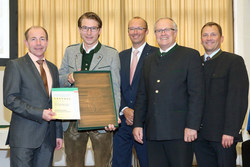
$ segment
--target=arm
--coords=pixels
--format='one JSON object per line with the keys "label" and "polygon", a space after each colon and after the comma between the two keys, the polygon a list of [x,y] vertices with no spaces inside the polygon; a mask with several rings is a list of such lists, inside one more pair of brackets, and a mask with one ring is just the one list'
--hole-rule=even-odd
{"label": "arm", "polygon": [[142,69],[141,75],[140,78],[139,85],[137,93],[135,106],[134,119],[134,128],[139,127],[143,128],[144,127],[144,123],[146,118],[147,108],[147,96],[146,81],[145,76],[147,73],[145,69],[147,69],[147,67],[144,62]]}
{"label": "arm", "polygon": [[41,123],[42,123],[43,119],[43,108],[36,107],[32,105],[29,104],[23,100],[22,93],[21,91],[25,88],[22,87],[22,82],[25,82],[21,76],[21,71],[17,61],[9,61],[5,68],[3,86],[3,95],[4,105],[14,113],[26,119],[27,119]]}
{"label": "arm", "polygon": [[119,111],[121,98],[120,87],[120,61],[119,56],[117,51],[115,51],[113,56],[112,57],[112,61],[110,66],[111,68],[112,81],[114,92],[115,100],[116,110],[118,115],[119,115]]}
{"label": "arm", "polygon": [[[228,72],[228,76],[227,81],[228,85],[227,90],[226,104],[225,113],[225,117],[224,130],[222,138],[222,145],[225,147],[231,146],[234,137],[238,136],[240,130],[247,110],[248,100],[248,90],[249,84],[248,77],[244,61],[240,56],[235,56],[233,60],[231,61],[230,68]],[[231,144],[226,144],[229,143]]]}
{"label": "arm", "polygon": [[[120,61],[119,56],[117,51],[115,51],[113,56],[112,57],[112,61],[110,66],[111,68],[112,82],[114,91],[115,101],[116,111],[118,116],[119,116],[119,110],[121,97],[120,92]],[[105,129],[105,130],[110,131],[114,131],[116,129],[113,124],[108,124],[107,128],[106,126]],[[121,122],[120,118],[118,117],[118,124],[122,123]]]}
{"label": "arm", "polygon": [[[56,129],[56,150],[60,149],[62,148],[63,140],[63,133],[62,122],[61,120],[57,120],[55,121]],[[55,87],[56,88],[60,87],[59,82],[59,77],[58,70],[57,68],[55,69],[56,73],[56,78],[54,79],[55,81],[54,80],[55,84],[54,83]]]}
{"label": "arm", "polygon": [[194,141],[197,137],[197,130],[199,129],[202,116],[203,107],[204,103],[204,88],[203,73],[202,64],[199,53],[200,52],[194,51],[190,57],[188,67],[187,81],[188,97],[188,101],[189,107],[186,122],[186,127],[184,133],[184,139],[187,143],[188,142]]}
{"label": "arm", "polygon": [[[69,55],[67,48],[66,48],[60,69],[59,70],[59,81],[60,87],[71,87],[74,82],[73,74],[72,71],[74,71],[74,67],[69,66],[69,61],[68,63]],[[73,69],[70,69],[71,68]]]}

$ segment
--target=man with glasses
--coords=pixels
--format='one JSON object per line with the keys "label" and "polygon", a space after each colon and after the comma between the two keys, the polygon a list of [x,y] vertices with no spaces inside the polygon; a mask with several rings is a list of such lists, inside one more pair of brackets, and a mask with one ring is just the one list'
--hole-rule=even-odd
{"label": "man with glasses", "polygon": [[[102,28],[102,22],[98,15],[92,12],[87,12],[81,16],[78,20],[78,27],[80,35],[83,40],[83,44],[77,44],[69,46],[66,49],[59,72],[60,86],[63,87],[70,87],[74,86],[75,81],[73,77],[73,71],[111,71],[116,106],[117,112],[120,105],[120,62],[118,53],[116,49],[103,45],[98,41]],[[89,137],[91,141],[94,153],[95,167],[110,166],[111,162],[112,152],[112,147],[113,133],[102,130],[98,130],[78,131],[76,121],[72,121],[68,122],[63,122],[65,148],[67,167],[84,167],[85,161],[85,157],[86,147]],[[109,125],[109,128],[104,128],[107,130],[115,130],[114,125]]]}
{"label": "man with glasses", "polygon": [[236,160],[237,156],[236,147],[237,142],[242,141],[241,129],[248,106],[248,94],[249,84],[247,71],[242,57],[234,54],[223,51],[220,48],[224,38],[222,34],[222,30],[220,25],[214,22],[208,22],[201,28],[201,43],[204,47],[205,53],[202,57],[204,64],[205,88],[205,101],[203,118],[201,123],[201,127],[198,134],[198,138],[194,144],[194,148],[197,161],[199,167],[236,167]]}
{"label": "man with glasses", "polygon": [[121,69],[120,76],[121,74],[121,102],[120,113],[121,125],[114,135],[113,150],[113,154],[112,167],[131,167],[132,153],[132,149],[134,145],[141,167],[147,167],[147,160],[146,143],[142,144],[135,141],[132,134],[132,130],[134,114],[134,107],[141,71],[142,66],[144,58],[158,49],[149,45],[145,41],[146,36],[148,33],[148,27],[147,22],[143,19],[139,17],[134,17],[129,21],[128,28],[128,34],[132,43],[132,48],[125,50],[120,53]]}
{"label": "man with glasses", "polygon": [[[203,81],[202,66],[199,52],[193,49],[181,46],[176,43],[177,29],[176,23],[171,18],[162,18],[157,20],[154,27],[156,39],[160,48],[156,53],[145,58],[143,66],[136,100],[134,116],[134,127],[133,132],[135,140],[142,144],[144,139],[146,136],[148,157],[149,166],[174,167],[191,167],[193,158],[192,143],[197,137],[197,130],[199,129],[202,112],[204,95],[203,88]],[[142,131],[145,123],[146,135],[145,137]]]}

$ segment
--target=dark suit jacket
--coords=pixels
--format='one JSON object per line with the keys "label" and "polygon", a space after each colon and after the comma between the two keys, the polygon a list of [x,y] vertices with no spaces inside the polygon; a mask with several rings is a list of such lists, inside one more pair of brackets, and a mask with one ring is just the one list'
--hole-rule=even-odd
{"label": "dark suit jacket", "polygon": [[130,85],[130,68],[131,56],[132,48],[120,52],[119,57],[120,55],[121,69],[120,73],[121,79],[121,103],[120,112],[124,107],[128,106],[127,107],[134,109],[134,105],[136,97],[136,95],[139,83],[139,77],[140,79],[142,65],[145,58],[147,56],[158,50],[158,48],[146,44],[144,48],[136,68],[136,70],[133,78],[132,85]]}
{"label": "dark suit jacket", "polygon": [[204,93],[202,67],[199,52],[193,49],[176,45],[174,48],[169,51],[166,55],[162,57],[158,54],[151,55],[145,58],[142,71],[135,107],[135,112],[134,127],[143,127],[144,122],[146,125],[146,136],[147,140],[161,140],[184,139],[184,129],[189,128],[197,130],[199,129],[202,113]]}
{"label": "dark suit jacket", "polygon": [[230,135],[235,137],[236,141],[241,139],[241,134],[239,134],[245,115],[247,110],[248,102],[248,92],[249,84],[248,77],[244,61],[240,56],[231,53],[225,52],[221,52],[218,56],[204,63],[205,85],[205,99],[205,103],[204,112],[200,134],[206,139],[210,141],[214,141],[221,142],[222,136],[224,134]]}
{"label": "dark suit jacket", "polygon": [[[37,69],[27,53],[25,56],[18,59],[12,60],[8,62],[5,69],[3,87],[3,91],[4,105],[12,111],[12,115],[11,119],[9,132],[8,137],[6,143],[13,147],[36,148],[40,146],[44,140],[47,129],[51,132],[49,136],[52,147],[56,145],[56,138],[62,138],[62,127],[61,122],[57,121],[50,121],[50,123],[42,119],[42,114],[44,109],[52,108],[52,102],[51,98],[52,97],[48,98],[42,79]],[[53,83],[52,87],[59,87],[59,80],[57,67],[50,62],[46,61],[52,77]]]}

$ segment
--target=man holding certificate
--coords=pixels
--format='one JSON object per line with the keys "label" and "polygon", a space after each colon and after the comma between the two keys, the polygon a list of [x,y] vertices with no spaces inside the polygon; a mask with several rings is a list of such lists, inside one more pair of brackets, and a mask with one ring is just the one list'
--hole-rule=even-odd
{"label": "man holding certificate", "polygon": [[[113,89],[114,89],[115,106],[117,111],[118,111],[120,104],[120,62],[118,53],[116,49],[103,45],[98,41],[102,28],[102,22],[98,15],[92,12],[87,12],[81,16],[78,20],[78,29],[82,39],[84,43],[72,45],[67,47],[64,55],[59,73],[60,87],[74,87],[75,80],[73,76],[73,72],[78,71],[111,71]],[[67,167],[77,166],[81,167],[84,166],[85,160],[85,155],[88,138],[90,138],[92,143],[94,153],[95,167],[110,166],[111,159],[113,134],[104,130],[93,130],[77,131],[77,122],[75,121],[63,122],[65,148]],[[107,130],[114,130],[115,128],[113,124],[109,124],[108,128],[104,128]]]}
{"label": "man holding certificate", "polygon": [[61,121],[52,119],[55,114],[51,109],[52,104],[51,93],[50,89],[59,87],[59,79],[57,67],[53,64],[45,59],[44,54],[48,45],[48,33],[43,27],[37,26],[33,26],[25,31],[25,44],[29,51],[26,55],[17,59],[9,61],[6,66],[4,75],[3,88],[4,105],[10,110],[12,111],[12,115],[8,137],[6,142],[10,147],[10,167],[51,167],[54,153],[54,149],[61,149],[63,142],[63,138],[62,125]]}

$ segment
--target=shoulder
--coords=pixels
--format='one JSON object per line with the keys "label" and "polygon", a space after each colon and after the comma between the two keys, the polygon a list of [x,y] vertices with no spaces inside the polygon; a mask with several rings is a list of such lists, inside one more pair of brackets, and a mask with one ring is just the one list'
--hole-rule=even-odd
{"label": "shoulder", "polygon": [[198,53],[198,54],[200,53],[196,50],[192,48],[179,45],[178,45],[177,49],[179,49],[181,51],[188,53]]}
{"label": "shoulder", "polygon": [[81,44],[79,43],[77,44],[69,45],[66,49],[66,51],[73,52],[77,52],[75,51],[80,52],[80,48]]}
{"label": "shoulder", "polygon": [[222,51],[221,55],[218,57],[222,56],[221,57],[225,63],[227,60],[227,62],[231,62],[235,63],[240,62],[244,62],[244,59],[240,56],[236,54],[228,52]]}
{"label": "shoulder", "polygon": [[79,46],[82,44],[78,43],[77,44],[73,44],[68,46],[67,48],[70,49],[81,47]]}
{"label": "shoulder", "polygon": [[57,69],[57,66],[51,62],[46,59],[46,63],[49,64],[47,65],[55,69]]}
{"label": "shoulder", "polygon": [[158,50],[159,48],[156,47],[148,44],[147,42],[144,49],[147,49],[151,51],[152,52],[154,52]]}
{"label": "shoulder", "polygon": [[26,62],[28,62],[26,61],[30,59],[27,53],[26,55],[22,56],[22,57],[10,60],[7,62],[6,66],[16,64],[21,64]]}
{"label": "shoulder", "polygon": [[98,52],[98,53],[107,54],[112,54],[110,55],[117,54],[118,56],[118,52],[115,48],[105,45],[102,44],[102,45],[99,51]]}
{"label": "shoulder", "polygon": [[177,49],[176,47],[177,55],[190,59],[196,58],[195,57],[200,59],[200,55],[199,51],[195,50],[195,49],[179,45],[178,45]]}
{"label": "shoulder", "polygon": [[120,58],[126,57],[131,55],[131,50],[133,49],[130,48],[125,50],[124,50],[119,53]]}

